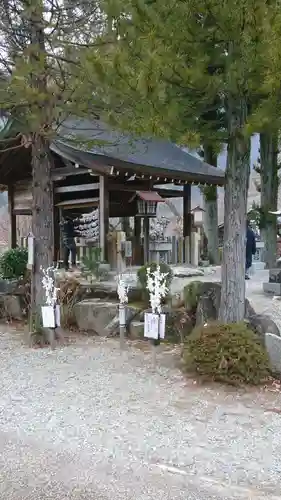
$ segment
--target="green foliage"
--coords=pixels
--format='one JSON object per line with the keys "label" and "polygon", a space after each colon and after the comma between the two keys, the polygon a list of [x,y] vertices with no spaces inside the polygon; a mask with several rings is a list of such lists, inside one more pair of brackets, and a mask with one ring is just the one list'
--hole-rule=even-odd
{"label": "green foliage", "polygon": [[248,384],[257,385],[263,382],[269,377],[270,369],[269,360],[266,352],[260,343],[256,334],[243,323],[222,324],[214,322],[207,325],[196,328],[189,336],[184,353],[185,369],[194,371],[210,380],[236,385],[245,383]]}
{"label": "green foliage", "polygon": [[97,280],[100,276],[100,270],[99,270],[101,262],[101,249],[97,247],[93,247],[95,248],[89,248],[89,253],[88,255],[83,257],[82,260],[82,264],[86,272],[86,274],[96,278]]}
{"label": "green foliage", "polygon": [[192,331],[194,327],[194,317],[187,312],[183,306],[182,308],[174,309],[170,311],[166,316],[166,320],[165,339],[168,342],[177,344],[179,343],[183,344]]}
{"label": "green foliage", "polygon": [[17,248],[6,250],[8,251],[4,252],[0,258],[0,273],[2,277],[6,279],[20,278],[25,275],[28,257],[28,252],[26,248],[18,247]]}
{"label": "green foliage", "polygon": [[[115,45],[105,55],[89,50],[88,64],[93,66],[97,77],[96,88],[103,91],[106,110],[110,109],[109,118],[119,126],[137,133],[148,133],[169,138],[191,146],[198,146],[208,142],[216,151],[220,144],[228,139],[228,129],[225,102],[242,94],[248,98],[252,118],[267,94],[264,85],[270,65],[272,73],[277,74],[267,56],[269,41],[276,47],[274,56],[280,60],[277,38],[272,43],[272,33],[275,7],[260,0],[246,4],[243,0],[238,0],[235,5],[229,0],[222,3],[217,0],[205,1],[156,0],[152,2],[129,0],[125,2],[118,0],[104,0],[105,9],[115,18]],[[265,119],[265,112],[260,111],[258,127]],[[244,132],[250,135],[249,123],[245,123]]]}
{"label": "green foliage", "polygon": [[[272,210],[272,207],[264,205],[263,207],[258,206],[257,204],[253,203],[253,205],[251,209],[248,213],[248,219],[256,225],[259,229],[263,229],[267,227],[267,225],[271,224],[275,224],[276,226],[277,219],[276,215],[270,214],[269,211]],[[276,206],[274,209],[275,210]]]}
{"label": "green foliage", "polygon": [[160,272],[163,273],[167,273],[166,282],[166,286],[170,289],[171,284],[173,277],[173,273],[171,268],[168,264],[164,263],[160,263],[158,264],[154,262],[150,263],[143,266],[138,270],[138,280],[142,289],[143,299],[148,305],[149,301],[149,294],[147,288],[147,270],[149,267],[153,273],[157,268],[159,264],[160,267]]}
{"label": "green foliage", "polygon": [[[2,43],[5,48],[5,55],[0,55],[0,75],[9,75],[0,80],[0,108],[18,119],[16,134],[21,133],[29,141],[34,133],[46,136],[48,139],[56,133],[56,125],[61,123],[62,119],[72,114],[88,115],[92,112],[96,117],[96,107],[93,103],[93,93],[88,85],[86,94],[86,82],[92,82],[86,65],[81,63],[90,45],[92,49],[99,47],[101,31],[106,36],[106,21],[102,22],[101,2],[94,0],[82,0],[79,4],[80,9],[77,10],[77,3],[70,0],[59,2],[49,0],[31,1],[18,0],[14,2],[2,2],[0,6],[0,27]],[[85,84],[82,90],[80,84],[82,80]],[[107,46],[104,38],[103,49]],[[36,29],[39,23],[41,29]]]}
{"label": "green foliage", "polygon": [[184,287],[184,304],[186,309],[190,311],[196,309],[200,297],[202,284],[200,281],[193,281]]}

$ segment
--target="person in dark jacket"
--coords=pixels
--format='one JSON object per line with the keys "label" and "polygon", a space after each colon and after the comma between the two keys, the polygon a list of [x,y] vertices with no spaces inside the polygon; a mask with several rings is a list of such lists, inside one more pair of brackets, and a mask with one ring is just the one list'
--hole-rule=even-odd
{"label": "person in dark jacket", "polygon": [[252,265],[252,257],[256,252],[256,237],[254,232],[250,226],[250,224],[248,220],[247,219],[246,240],[246,266],[245,279],[249,280],[250,279],[249,274],[249,270]]}
{"label": "person in dark jacket", "polygon": [[66,216],[61,223],[61,230],[63,249],[63,261],[64,267],[67,271],[69,268],[69,256],[71,256],[71,260],[72,268],[76,267],[76,256],[77,252],[75,240],[75,226],[73,221],[70,216]]}

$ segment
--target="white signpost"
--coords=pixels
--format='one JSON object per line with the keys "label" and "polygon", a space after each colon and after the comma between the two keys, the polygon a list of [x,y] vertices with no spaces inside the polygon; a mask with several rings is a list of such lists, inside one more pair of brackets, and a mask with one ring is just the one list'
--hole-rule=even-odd
{"label": "white signpost", "polygon": [[152,311],[151,313],[145,313],[144,336],[151,340],[152,352],[152,358],[153,366],[156,367],[156,348],[159,344],[161,339],[165,339],[165,323],[166,319],[165,314],[162,313],[162,299],[168,294],[168,288],[166,284],[168,273],[161,273],[159,265],[153,273],[149,267],[147,270],[147,288],[149,292],[150,303]]}
{"label": "white signpost", "polygon": [[119,321],[120,343],[120,349],[124,349],[125,343],[126,321],[126,305],[128,302],[128,290],[129,288],[122,277],[122,275],[119,275],[118,278],[117,292],[119,300]]}
{"label": "white signpost", "polygon": [[59,288],[55,287],[54,272],[54,268],[49,266],[46,270],[42,269],[43,276],[42,281],[42,285],[45,292],[45,305],[41,307],[43,327],[44,328],[50,329],[51,336],[50,337],[50,344],[52,349],[54,348],[55,340],[55,329],[61,325],[60,320],[60,307],[57,303],[58,295]]}
{"label": "white signpost", "polygon": [[27,267],[27,269],[32,270],[33,270],[34,265],[35,249],[34,240],[35,242],[34,235],[31,233],[29,233],[27,237],[28,256]]}

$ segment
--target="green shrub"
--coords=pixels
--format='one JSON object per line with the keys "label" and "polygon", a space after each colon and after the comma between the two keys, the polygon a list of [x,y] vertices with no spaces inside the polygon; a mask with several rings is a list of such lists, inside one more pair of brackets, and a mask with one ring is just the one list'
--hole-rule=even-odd
{"label": "green shrub", "polygon": [[10,249],[3,253],[0,258],[0,273],[3,278],[8,279],[18,278],[22,277],[25,273],[28,259],[28,251],[26,248],[18,247],[13,249]]}
{"label": "green shrub", "polygon": [[201,292],[202,283],[199,281],[193,281],[184,287],[184,304],[187,310],[191,311],[197,308],[197,306]]}
{"label": "green shrub", "polygon": [[168,264],[164,263],[160,263],[158,264],[154,262],[150,263],[143,266],[138,270],[138,280],[142,289],[143,300],[148,304],[149,302],[149,293],[146,287],[147,285],[147,270],[149,267],[153,273],[157,268],[159,264],[160,268],[161,273],[168,273],[167,277],[166,278],[166,284],[169,290],[170,288],[173,277],[173,273],[171,268]]}
{"label": "green shrub", "polygon": [[166,316],[165,341],[176,344],[183,344],[188,336],[193,331],[194,325],[193,319],[187,312],[184,308],[178,308],[170,311]]}
{"label": "green shrub", "polygon": [[193,330],[186,343],[184,355],[185,369],[194,371],[210,380],[236,385],[245,383],[254,385],[258,385],[268,378],[270,371],[269,359],[256,334],[252,331],[248,329],[244,323],[234,324],[222,324],[214,322],[205,326],[201,326]]}
{"label": "green shrub", "polygon": [[89,248],[89,252],[87,256],[82,257],[82,264],[84,268],[86,274],[97,279],[100,277],[99,266],[100,268],[101,260],[101,249],[97,247],[92,247],[94,248]]}

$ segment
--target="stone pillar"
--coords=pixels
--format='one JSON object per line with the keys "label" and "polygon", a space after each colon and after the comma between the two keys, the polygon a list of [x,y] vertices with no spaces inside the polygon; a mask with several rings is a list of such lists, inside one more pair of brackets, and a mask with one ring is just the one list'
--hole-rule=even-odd
{"label": "stone pillar", "polygon": [[126,266],[126,262],[124,256],[124,245],[126,240],[126,236],[125,232],[121,231],[117,231],[116,233],[117,237],[117,268],[118,274],[120,274],[125,271]]}
{"label": "stone pillar", "polygon": [[150,259],[149,242],[149,217],[144,217],[143,220],[143,224],[144,242],[144,264],[145,264],[149,263]]}
{"label": "stone pillar", "polygon": [[260,241],[257,241],[256,244],[256,249],[257,249],[256,253],[253,257],[252,265],[252,269],[253,273],[254,273],[259,270],[263,270],[265,269],[264,254],[264,242]]}
{"label": "stone pillar", "polygon": [[193,266],[198,267],[199,263],[199,251],[200,239],[200,235],[197,231],[193,231],[191,234],[191,259],[190,261]]}
{"label": "stone pillar", "polygon": [[10,226],[9,229],[9,248],[15,248],[17,245],[17,233],[16,220],[16,216],[14,212],[14,186],[9,184],[8,189],[8,210]]}

